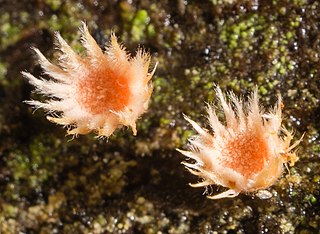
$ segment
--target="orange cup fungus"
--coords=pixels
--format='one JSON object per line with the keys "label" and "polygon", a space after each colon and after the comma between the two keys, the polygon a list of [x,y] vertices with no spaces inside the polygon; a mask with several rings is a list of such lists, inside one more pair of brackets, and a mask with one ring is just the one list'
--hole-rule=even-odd
{"label": "orange cup fungus", "polygon": [[224,96],[219,87],[216,89],[225,117],[226,125],[223,125],[218,118],[212,106],[208,105],[208,118],[210,126],[213,130],[213,134],[202,128],[195,122],[185,116],[185,118],[199,134],[189,139],[190,147],[190,151],[177,150],[193,161],[193,163],[187,162],[183,162],[186,168],[193,174],[198,176],[203,179],[198,183],[189,185],[194,187],[209,186],[213,184],[229,188],[228,190],[217,195],[207,197],[211,199],[217,199],[236,196],[241,192],[255,192],[267,188],[275,183],[278,178],[282,175],[283,165],[294,165],[298,158],[292,149],[298,145],[301,139],[290,146],[292,134],[281,125],[282,117],[282,108],[283,106],[280,95],[277,104],[272,111],[266,113],[260,108],[257,93],[257,89],[253,92],[248,102],[244,103],[231,92],[228,96],[231,100],[230,104],[226,101]]}
{"label": "orange cup fungus", "polygon": [[55,65],[48,61],[42,53],[36,48],[32,49],[36,52],[40,64],[44,71],[52,79],[37,78],[26,72],[22,72],[23,76],[27,78],[31,84],[36,87],[36,91],[50,98],[49,100],[42,102],[34,100],[25,102],[37,108],[42,108],[55,115],[46,117],[52,122],[63,125],[69,126],[68,134],[76,135],[81,134],[86,134],[92,131],[96,131],[99,136],[110,136],[118,127],[125,126],[131,127],[134,135],[136,135],[136,120],[148,109],[148,103],[153,87],[150,81],[154,73],[156,66],[151,73],[148,73],[151,58],[149,54],[142,49],[138,49],[135,57],[130,57],[127,53],[124,47],[119,44],[115,35],[111,34],[111,41],[106,47],[104,53],[90,34],[84,22],[81,28],[81,42],[86,50],[86,56],[82,56],[73,51],[71,47],[64,40],[59,33],[56,32],[57,46],[61,53],[58,59],[58,65]]}

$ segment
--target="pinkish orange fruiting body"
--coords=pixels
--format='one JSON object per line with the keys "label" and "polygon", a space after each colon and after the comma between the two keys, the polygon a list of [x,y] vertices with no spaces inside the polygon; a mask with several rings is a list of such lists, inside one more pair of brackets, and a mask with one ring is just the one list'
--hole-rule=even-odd
{"label": "pinkish orange fruiting body", "polygon": [[69,126],[68,134],[86,134],[92,131],[96,131],[99,136],[110,136],[118,127],[125,126],[131,126],[134,135],[136,135],[136,120],[148,109],[148,103],[153,87],[150,81],[156,68],[149,74],[150,55],[139,48],[135,57],[131,58],[125,50],[125,48],[118,43],[115,35],[111,34],[111,42],[106,47],[106,52],[102,51],[90,34],[84,22],[81,28],[81,42],[86,50],[86,56],[81,56],[72,50],[70,46],[66,43],[59,33],[56,33],[57,47],[61,52],[57,66],[48,61],[40,51],[34,48],[45,74],[52,78],[50,81],[42,78],[37,78],[26,72],[21,72],[36,88],[39,93],[52,98],[44,102],[32,100],[26,102],[38,108],[43,108],[50,113],[54,113],[54,117],[50,116],[46,117],[51,121],[62,125]]}
{"label": "pinkish orange fruiting body", "polygon": [[301,139],[290,146],[293,135],[281,126],[282,116],[282,105],[281,96],[279,96],[278,103],[274,108],[274,110],[267,113],[260,109],[257,93],[257,90],[252,94],[248,102],[244,103],[232,93],[227,96],[231,99],[231,103],[227,102],[220,88],[216,88],[217,96],[219,99],[225,116],[226,124],[224,126],[219,120],[212,106],[208,105],[208,117],[209,123],[213,131],[213,135],[206,130],[202,128],[195,122],[185,116],[185,118],[199,134],[190,139],[190,151],[177,150],[194,161],[194,163],[182,162],[191,173],[198,176],[203,179],[198,183],[190,185],[194,187],[208,186],[214,184],[228,188],[230,189],[217,195],[209,196],[207,198],[216,199],[228,197],[235,197],[241,192],[255,192],[267,188],[275,183],[278,178],[282,175],[283,165],[289,162],[291,166],[299,159],[292,149],[298,145]]}

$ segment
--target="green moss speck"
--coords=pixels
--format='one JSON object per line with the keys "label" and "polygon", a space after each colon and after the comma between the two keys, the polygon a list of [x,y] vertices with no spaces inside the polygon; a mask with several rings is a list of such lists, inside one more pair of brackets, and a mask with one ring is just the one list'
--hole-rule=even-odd
{"label": "green moss speck", "polygon": [[[145,36],[147,31],[146,30],[150,19],[146,10],[138,10],[133,18],[132,23],[131,34],[132,38],[131,39],[136,42],[140,42]],[[149,30],[151,29],[152,30],[150,27]]]}
{"label": "green moss speck", "polygon": [[44,2],[48,5],[49,5],[52,10],[54,11],[58,10],[61,6],[62,5],[62,1],[60,0],[45,0]]}

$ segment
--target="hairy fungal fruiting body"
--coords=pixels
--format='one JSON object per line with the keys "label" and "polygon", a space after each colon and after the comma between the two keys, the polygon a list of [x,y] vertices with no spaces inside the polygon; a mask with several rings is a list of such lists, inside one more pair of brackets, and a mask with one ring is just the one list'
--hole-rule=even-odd
{"label": "hairy fungal fruiting body", "polygon": [[135,57],[130,57],[123,46],[119,45],[116,36],[112,33],[110,43],[106,45],[104,53],[90,34],[84,22],[81,28],[81,42],[86,50],[86,55],[82,56],[76,53],[65,41],[58,32],[56,35],[57,47],[61,52],[56,65],[48,61],[42,53],[36,48],[32,49],[36,52],[40,64],[44,71],[52,79],[37,78],[26,72],[22,72],[23,76],[27,78],[31,84],[35,86],[37,92],[49,97],[49,100],[42,102],[34,100],[27,101],[27,103],[37,108],[42,108],[54,115],[46,117],[51,121],[68,127],[68,134],[76,135],[79,134],[86,134],[92,131],[97,132],[98,136],[110,136],[118,127],[125,126],[131,127],[134,135],[136,135],[136,120],[148,109],[148,103],[153,87],[149,81],[152,77],[156,66],[150,74],[148,72],[151,56],[142,49],[137,50]]}
{"label": "hairy fungal fruiting body", "polygon": [[298,158],[292,149],[298,145],[300,140],[291,145],[292,134],[281,125],[283,103],[279,94],[278,102],[274,109],[266,113],[259,106],[259,102],[256,89],[252,94],[247,102],[243,102],[232,93],[227,95],[231,101],[227,102],[219,86],[216,90],[225,118],[226,125],[221,123],[213,107],[208,104],[208,120],[213,132],[213,134],[202,128],[195,122],[185,116],[185,118],[193,127],[197,131],[198,135],[194,136],[189,139],[189,143],[190,151],[177,150],[194,162],[183,162],[186,168],[193,174],[198,176],[203,180],[198,183],[189,185],[196,187],[215,185],[219,185],[228,188],[228,190],[216,195],[209,195],[208,198],[213,199],[217,199],[236,196],[241,192],[255,192],[267,188],[275,183],[282,174],[283,166],[287,166],[289,162],[292,167]]}

